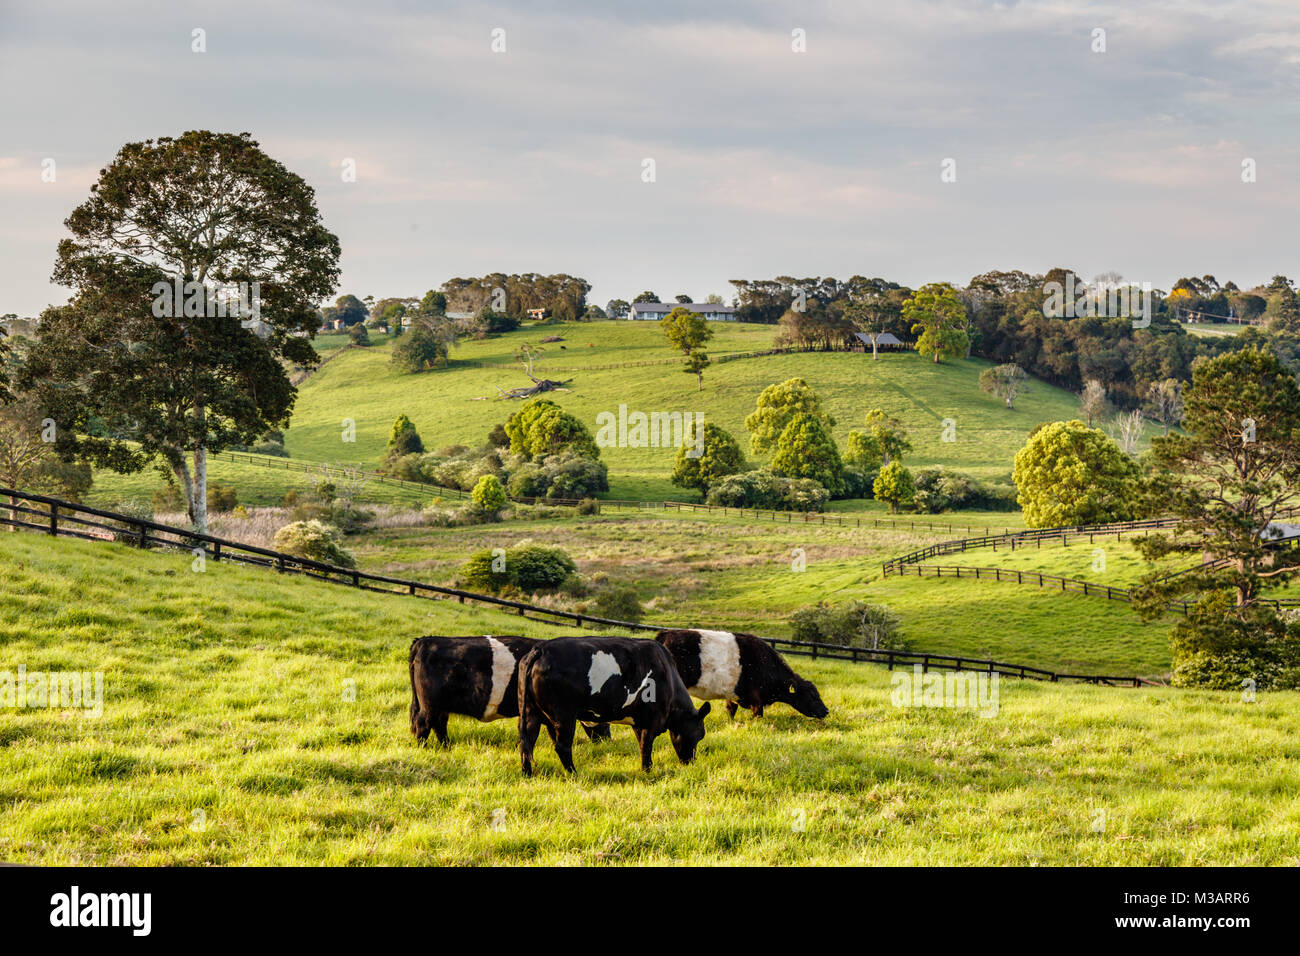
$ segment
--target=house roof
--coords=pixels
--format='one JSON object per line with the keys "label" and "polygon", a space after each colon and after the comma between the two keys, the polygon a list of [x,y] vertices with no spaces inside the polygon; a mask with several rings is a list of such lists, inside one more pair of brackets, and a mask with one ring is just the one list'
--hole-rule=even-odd
{"label": "house roof", "polygon": [[[876,334],[876,344],[881,345],[902,345],[903,343],[898,337],[888,332]],[[868,333],[858,332],[854,334],[859,340],[868,345],[872,345],[871,335]]]}
{"label": "house roof", "polygon": [[680,306],[694,312],[706,312],[731,313],[735,312],[735,307],[718,304],[702,303],[680,303],[676,302],[668,303],[644,303],[632,303],[631,308],[637,312],[667,313]]}

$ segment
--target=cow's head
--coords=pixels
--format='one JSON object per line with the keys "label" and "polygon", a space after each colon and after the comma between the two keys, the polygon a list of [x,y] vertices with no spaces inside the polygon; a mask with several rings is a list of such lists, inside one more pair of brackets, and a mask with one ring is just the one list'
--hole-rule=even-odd
{"label": "cow's head", "polygon": [[705,735],[704,718],[710,711],[710,704],[706,702],[697,710],[690,710],[673,726],[669,727],[669,734],[672,745],[681,763],[686,764],[692,760],[698,745]]}
{"label": "cow's head", "polygon": [[801,714],[817,719],[822,719],[828,716],[829,710],[823,702],[816,687],[812,682],[792,674],[789,683],[785,689],[788,696],[787,702]]}

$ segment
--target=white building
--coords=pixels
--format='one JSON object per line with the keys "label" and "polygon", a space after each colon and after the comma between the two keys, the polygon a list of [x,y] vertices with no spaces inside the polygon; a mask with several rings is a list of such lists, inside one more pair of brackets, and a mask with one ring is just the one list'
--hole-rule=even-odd
{"label": "white building", "polygon": [[731,306],[703,303],[672,303],[632,303],[628,316],[629,320],[658,320],[676,308],[680,307],[701,315],[705,320],[726,321],[735,321],[735,308]]}

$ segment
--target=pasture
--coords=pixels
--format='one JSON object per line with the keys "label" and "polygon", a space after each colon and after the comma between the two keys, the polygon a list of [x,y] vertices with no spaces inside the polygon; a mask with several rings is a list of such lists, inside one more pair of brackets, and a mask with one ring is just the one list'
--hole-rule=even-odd
{"label": "pasture", "polygon": [[817,723],[778,706],[760,721],[714,715],[695,763],[682,768],[661,739],[652,775],[639,772],[631,733],[616,727],[612,743],[577,745],[578,777],[564,776],[548,743],[539,746],[538,776],[526,782],[519,773],[513,721],[485,725],[453,717],[451,751],[415,748],[407,726],[406,652],[411,637],[423,633],[564,633],[514,617],[444,602],[379,595],[222,563],[194,573],[189,555],[140,552],[118,545],[0,534],[0,636],[6,669],[104,671],[106,688],[102,718],[57,711],[0,710],[0,860],[52,864],[835,864],[1300,864],[1300,694],[1263,694],[1251,705],[1234,695],[1155,688],[1134,690],[1003,680],[997,716],[982,718],[966,710],[893,707],[885,668],[790,659],[796,669],[816,682],[833,714]]}
{"label": "pasture", "polygon": [[[548,345],[535,370],[539,376],[572,381],[571,390],[546,396],[580,417],[595,434],[597,415],[626,403],[630,410],[697,412],[731,432],[747,448],[748,436],[743,423],[765,386],[796,376],[809,382],[838,423],[832,433],[843,450],[850,431],[861,428],[865,411],[877,406],[904,422],[915,449],[907,458],[908,467],[943,466],[984,478],[1008,481],[1015,452],[1038,423],[1077,417],[1077,396],[1037,381],[1011,410],[979,388],[978,375],[990,363],[976,359],[953,360],[938,365],[911,352],[882,353],[877,362],[868,354],[841,352],[796,353],[720,362],[706,370],[700,392],[654,322],[607,321],[529,327],[488,339],[464,341],[452,349],[449,367],[414,375],[398,373],[390,365],[391,339],[375,336],[375,345],[338,355],[300,386],[291,427],[285,431],[286,446],[293,457],[312,462],[356,462],[373,468],[382,460],[393,420],[401,412],[412,417],[429,451],[455,444],[477,446],[520,405],[500,398],[497,391],[529,383],[513,357],[519,348],[556,334],[566,342]],[[610,472],[610,497],[643,500],[690,500],[693,494],[669,483],[675,449],[610,447],[601,452]],[[775,326],[716,322],[708,353],[714,358],[772,348]],[[129,478],[99,472],[94,494],[99,501],[149,494],[161,479],[149,472]],[[270,504],[301,481],[272,473],[249,485],[248,503]],[[240,476],[229,463],[215,460],[210,471],[215,480],[235,480]],[[344,419],[355,422],[355,442],[344,441]],[[324,349],[338,349],[342,336],[330,335],[321,343]],[[944,420],[954,423],[953,441],[944,441]]]}

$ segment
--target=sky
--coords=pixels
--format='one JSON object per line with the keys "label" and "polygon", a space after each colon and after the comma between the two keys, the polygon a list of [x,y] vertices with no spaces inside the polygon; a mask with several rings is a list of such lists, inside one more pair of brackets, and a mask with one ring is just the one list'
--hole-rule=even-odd
{"label": "sky", "polygon": [[[565,272],[588,279],[596,304],[650,290],[662,297],[733,295],[732,278],[881,276],[913,287],[929,281],[963,283],[985,270],[1070,268],[1086,278],[1108,271],[1167,290],[1179,276],[1212,274],[1245,287],[1300,270],[1295,223],[1300,194],[1300,5],[1294,0],[1129,2],[819,1],[787,2],[406,2],[402,0],[175,0],[0,0],[0,311],[28,316],[68,295],[49,281],[64,220],[124,143],[196,129],[252,133],[264,150],[314,186],[324,223],[342,242],[342,294],[414,297],[452,277],[500,272]],[[1255,182],[1242,182],[1245,160],[1254,160]]]}

